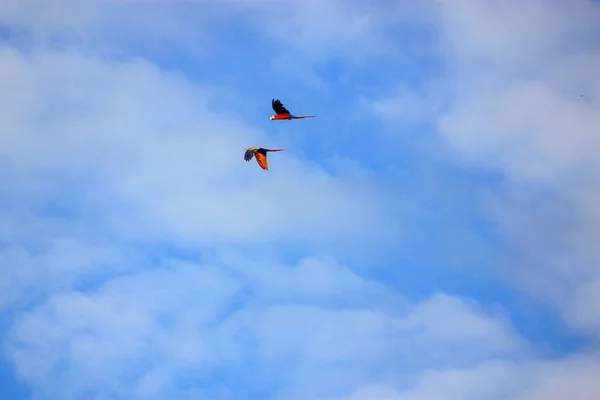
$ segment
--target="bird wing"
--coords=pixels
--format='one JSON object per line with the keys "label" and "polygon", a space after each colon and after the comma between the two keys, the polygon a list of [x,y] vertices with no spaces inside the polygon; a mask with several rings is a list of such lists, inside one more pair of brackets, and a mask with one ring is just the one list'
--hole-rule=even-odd
{"label": "bird wing", "polygon": [[244,158],[247,161],[249,161],[254,157],[256,149],[250,149],[245,151]]}
{"label": "bird wing", "polygon": [[258,165],[265,170],[268,170],[268,165],[266,152],[256,152],[255,154]]}
{"label": "bird wing", "polygon": [[279,115],[290,114],[290,113],[283,105],[279,99],[273,99],[272,102],[272,107],[276,114]]}

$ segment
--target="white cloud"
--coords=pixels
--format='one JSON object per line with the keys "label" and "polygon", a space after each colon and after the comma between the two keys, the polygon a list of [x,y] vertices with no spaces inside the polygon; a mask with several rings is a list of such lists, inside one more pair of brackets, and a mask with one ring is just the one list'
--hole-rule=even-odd
{"label": "white cloud", "polygon": [[[4,98],[1,128],[2,212],[0,229],[1,307],[16,307],[23,318],[13,327],[14,341],[8,345],[18,371],[41,396],[75,398],[91,390],[100,390],[105,397],[138,396],[154,392],[179,393],[173,386],[190,367],[194,374],[204,371],[197,365],[221,365],[238,360],[241,345],[207,325],[232,298],[242,282],[221,274],[184,266],[139,273],[155,264],[144,253],[142,246],[166,241],[198,246],[260,242],[321,246],[333,243],[378,243],[396,229],[385,208],[389,205],[366,179],[356,180],[349,174],[339,178],[303,161],[292,149],[270,156],[270,171],[263,171],[255,164],[242,161],[245,146],[285,147],[285,140],[248,126],[235,114],[213,110],[210,103],[219,93],[193,85],[181,75],[165,72],[145,61],[114,61],[67,51],[32,49],[15,50],[11,41],[0,48],[0,89],[13,95]],[[346,279],[349,291],[362,293],[361,281],[349,274],[333,275],[310,262],[301,266],[297,278],[304,280],[304,292],[293,292],[299,283],[280,278],[281,285],[264,289],[264,299],[292,292],[296,297],[329,296],[330,287]],[[307,274],[322,274],[321,289],[314,287]],[[261,288],[266,275],[259,262],[256,286]],[[63,21],[50,21],[48,30],[59,29]],[[374,298],[390,296],[371,289]],[[41,20],[21,22],[40,26]],[[56,386],[57,379],[70,382]]]}
{"label": "white cloud", "polygon": [[269,4],[269,10],[264,10],[270,14],[265,30],[267,34],[305,53],[320,56],[333,53],[354,54],[373,51],[378,52],[391,43],[388,36],[384,34],[386,16],[385,10],[388,18],[394,14],[374,3],[348,2],[337,0],[326,2],[315,0],[308,0],[301,2],[288,1],[283,4],[279,1],[276,8]]}
{"label": "white cloud", "polygon": [[[470,169],[500,172],[505,179],[498,188],[484,188],[488,216],[495,222],[507,246],[501,258],[475,268],[496,267],[498,275],[558,309],[565,322],[577,331],[596,338],[600,332],[598,303],[600,254],[597,249],[600,222],[597,204],[600,197],[599,163],[597,158],[600,98],[600,47],[598,22],[600,4],[592,1],[557,2],[465,1],[438,1],[443,54],[448,74],[446,83],[424,93],[402,90],[394,97],[375,103],[374,110],[390,121],[417,122],[430,104],[425,99],[445,97],[450,105],[438,121],[439,131]],[[531,399],[594,398],[599,391],[595,376],[598,372],[598,355],[594,348],[587,347],[574,357],[514,363],[486,362],[479,367],[457,370],[450,368],[421,374],[420,383],[412,390],[391,389],[395,384],[379,385],[358,391],[352,399],[425,400],[441,399],[498,398]]]}
{"label": "white cloud", "polygon": [[375,115],[381,118],[393,121],[402,122],[412,124],[421,124],[430,120],[435,111],[435,105],[431,103],[431,100],[422,95],[419,95],[410,90],[401,87],[393,97],[375,101],[371,106]]}
{"label": "white cloud", "polygon": [[[292,149],[270,155],[270,171],[263,171],[254,163],[244,163],[242,156],[245,148],[254,145],[269,147],[285,147],[285,138],[270,137],[260,131],[245,126],[234,116],[223,116],[208,110],[211,94],[193,86],[177,75],[164,73],[145,63],[111,64],[70,54],[46,52],[23,55],[6,50],[0,56],[6,65],[16,65],[13,74],[8,67],[0,76],[0,85],[13,88],[16,81],[28,92],[19,110],[3,121],[5,168],[21,175],[20,181],[11,179],[12,193],[23,193],[22,186],[34,188],[36,195],[46,188],[48,176],[58,183],[69,178],[73,188],[87,194],[87,206],[107,216],[103,222],[130,235],[154,236],[168,234],[186,241],[219,242],[225,240],[246,242],[277,239],[281,241],[322,240],[355,236],[376,241],[390,233],[385,210],[377,207],[380,202],[368,183],[361,187],[330,175],[315,167],[303,167]],[[45,193],[53,193],[50,186]]]}
{"label": "white cloud", "polygon": [[597,359],[589,357],[574,357],[556,362],[548,361],[521,363],[510,363],[502,361],[486,362],[473,367],[462,369],[432,370],[424,372],[415,388],[406,391],[396,390],[383,386],[367,386],[358,390],[346,399],[351,400],[375,399],[380,400],[456,400],[476,398],[484,398],[492,400],[510,399],[525,400],[558,400],[570,397],[585,400],[595,399],[600,388],[596,378],[600,370],[600,365]]}
{"label": "white cloud", "polygon": [[[76,398],[89,389],[104,395],[118,394],[124,390],[134,395],[139,383],[142,391],[146,386],[147,374],[165,373],[166,385],[174,372],[191,366],[220,364],[235,360],[236,354],[226,348],[218,349],[219,339],[217,332],[209,329],[210,324],[225,308],[230,298],[240,288],[237,282],[213,267],[196,268],[192,265],[173,263],[165,267],[111,280],[94,293],[70,292],[57,294],[17,322],[13,330],[14,339],[9,348],[19,372],[37,389],[50,396],[57,395],[63,398]],[[57,379],[65,384],[56,386]]]}
{"label": "white cloud", "polygon": [[16,243],[7,245],[0,251],[0,263],[3,267],[3,272],[0,276],[0,310],[6,307],[23,306],[38,301],[53,291],[69,288],[82,279],[93,281],[104,278],[111,275],[125,272],[139,268],[141,257],[133,251],[100,242],[88,242],[75,239],[71,237],[59,237],[49,239],[42,244],[29,246],[24,243],[20,245]]}
{"label": "white cloud", "polygon": [[[255,390],[271,381],[265,377],[276,374],[275,389],[281,398],[291,399],[341,394],[382,377],[378,371],[388,374],[408,368],[461,364],[470,365],[488,357],[516,357],[527,348],[500,319],[482,314],[459,300],[446,295],[439,295],[416,305],[405,302],[400,295],[382,287],[357,276],[344,267],[307,260],[298,266],[266,267],[271,273],[249,278],[239,274],[238,266],[169,262],[157,268],[113,279],[93,291],[56,293],[41,305],[22,314],[10,331],[7,349],[18,370],[42,398],[50,397],[73,398],[86,392],[101,398],[139,398],[144,393],[153,398],[177,395],[188,389],[185,376],[194,377],[193,388],[202,389],[211,371],[219,370],[228,381],[234,381],[243,375],[252,374],[261,379],[244,389],[229,387],[234,394],[239,390]],[[331,275],[329,282],[320,286],[318,296],[306,295],[312,285],[303,282],[293,270],[317,267],[318,273]],[[389,302],[405,303],[404,309],[386,310]],[[478,344],[465,353],[463,346],[474,342]],[[297,282],[296,286],[287,285],[286,280]],[[451,321],[453,325],[442,324],[441,319]],[[335,303],[342,296],[348,300]]]}
{"label": "white cloud", "polygon": [[[440,2],[437,15],[442,41],[441,54],[447,61],[447,81],[418,92],[401,87],[397,95],[373,102],[373,112],[393,123],[417,123],[437,117],[439,131],[443,137],[469,166],[502,173],[505,180],[500,190],[485,192],[487,210],[517,257],[494,261],[495,265],[510,266],[499,274],[543,299],[552,302],[572,325],[584,330],[598,332],[599,322],[595,299],[600,276],[597,267],[600,257],[595,244],[600,236],[597,202],[600,197],[599,165],[596,150],[600,145],[598,137],[600,97],[600,47],[597,22],[600,6],[587,0],[569,3],[478,1]],[[447,102],[448,106],[442,115],[436,107]]]}
{"label": "white cloud", "polygon": [[[600,144],[594,132],[600,121],[594,111],[600,99],[600,87],[596,84],[600,59],[596,20],[600,12],[598,5],[588,1],[578,1],[570,3],[533,1],[524,5],[517,2],[486,2],[480,1],[445,4],[443,17],[446,51],[453,61],[451,66],[458,79],[458,93],[450,110],[440,123],[441,132],[468,157],[478,163],[500,169],[512,178],[567,183],[577,173],[587,174],[597,162],[591,150]],[[519,6],[520,12],[514,15],[514,7]]]}
{"label": "white cloud", "polygon": [[591,288],[600,278],[597,267],[600,256],[595,245],[599,237],[596,202],[600,197],[600,178],[596,172],[600,166],[594,150],[600,146],[596,132],[600,124],[597,110],[600,105],[600,46],[596,21],[600,12],[598,3],[583,1],[569,3],[547,2],[481,2],[442,3],[446,50],[458,79],[458,93],[448,112],[440,122],[440,131],[471,164],[500,171],[507,179],[501,195],[490,196],[490,209],[503,232],[519,256],[506,276],[520,276],[521,281],[531,292],[550,300],[565,313],[567,320],[582,329],[596,329],[599,325]]}
{"label": "white cloud", "polygon": [[[365,304],[361,296],[369,296],[368,304],[400,301],[390,292],[360,279],[342,267],[310,262],[301,264],[292,278],[280,274],[273,284],[266,283],[279,271],[261,264],[259,255],[250,253],[256,273],[231,275],[204,265],[170,265],[156,269],[156,262],[144,253],[144,246],[173,241],[199,249],[215,244],[251,246],[252,242],[304,246],[370,244],[394,240],[395,220],[389,215],[390,203],[364,173],[336,176],[294,154],[294,149],[271,155],[269,172],[242,161],[245,146],[285,147],[285,138],[271,137],[261,130],[245,125],[237,115],[212,109],[211,104],[218,92],[196,86],[179,73],[168,73],[143,60],[121,61],[48,48],[16,48],[11,40],[0,48],[0,89],[15,96],[4,99],[2,118],[2,222],[0,231],[2,270],[2,306],[19,309],[6,347],[18,371],[40,397],[77,398],[91,391],[108,398],[152,397],[152,393],[190,394],[197,387],[212,393],[212,388],[180,381],[204,375],[212,368],[236,367],[245,351],[252,350],[237,339],[239,330],[246,329],[261,337],[264,355],[272,344],[268,333],[250,321],[237,327],[229,323],[219,330],[220,318],[250,282],[260,293],[255,308],[273,328],[286,313],[286,307],[308,322],[326,324],[327,313],[310,303],[349,304],[348,295],[357,295],[356,305]],[[16,26],[38,25],[42,38],[66,24],[57,14],[51,21],[29,20],[30,15],[22,14]],[[354,314],[337,311],[330,316],[348,324]],[[357,338],[371,333],[371,327],[356,333]]]}

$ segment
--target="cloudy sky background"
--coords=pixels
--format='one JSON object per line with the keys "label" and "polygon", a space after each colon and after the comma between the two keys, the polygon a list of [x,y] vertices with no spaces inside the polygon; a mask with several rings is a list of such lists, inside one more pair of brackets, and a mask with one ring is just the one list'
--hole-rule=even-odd
{"label": "cloudy sky background", "polygon": [[[0,323],[3,338],[0,383],[3,399],[124,399],[525,400],[596,399],[600,390],[600,157],[600,2],[589,0],[551,1],[490,0],[356,1],[345,0],[259,1],[135,1],[3,0],[0,6]],[[287,147],[288,151],[269,155],[269,172],[242,160],[246,146]],[[294,114],[318,114],[314,120],[270,121],[272,97],[280,98]]]}

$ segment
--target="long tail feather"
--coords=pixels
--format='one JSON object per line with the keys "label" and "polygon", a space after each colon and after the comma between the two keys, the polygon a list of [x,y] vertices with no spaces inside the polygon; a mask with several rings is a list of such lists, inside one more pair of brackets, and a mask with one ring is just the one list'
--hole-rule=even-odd
{"label": "long tail feather", "polygon": [[266,151],[274,152],[279,151],[283,151],[288,149],[266,149]]}
{"label": "long tail feather", "polygon": [[292,118],[296,119],[307,118],[312,118],[316,117],[316,115],[313,115],[309,116],[293,116]]}

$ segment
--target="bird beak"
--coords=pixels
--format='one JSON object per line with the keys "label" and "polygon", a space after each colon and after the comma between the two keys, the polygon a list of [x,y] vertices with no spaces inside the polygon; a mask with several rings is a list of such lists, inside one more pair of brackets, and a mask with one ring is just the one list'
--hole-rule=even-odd
{"label": "bird beak", "polygon": [[274,115],[270,116],[270,120],[274,120],[274,116],[272,116]]}

